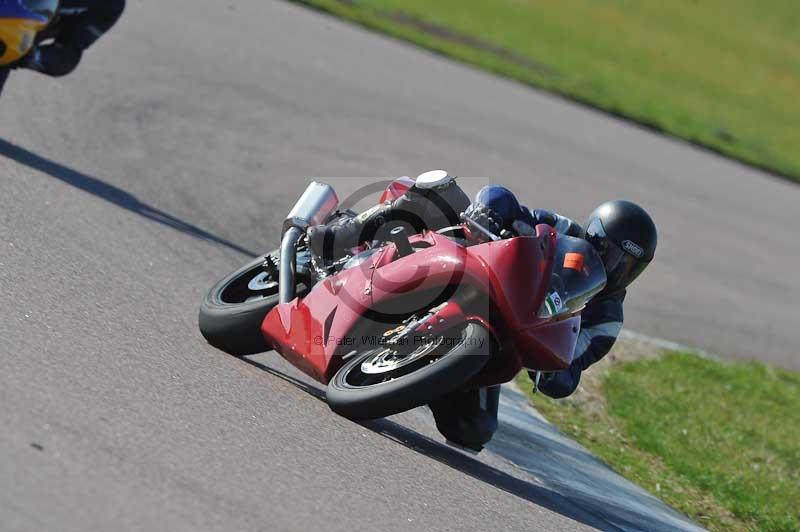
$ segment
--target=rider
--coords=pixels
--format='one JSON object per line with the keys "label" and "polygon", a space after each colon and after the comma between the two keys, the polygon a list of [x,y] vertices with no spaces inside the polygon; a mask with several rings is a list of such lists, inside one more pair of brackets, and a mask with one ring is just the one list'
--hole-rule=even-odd
{"label": "rider", "polygon": [[[480,190],[471,203],[452,177],[443,171],[433,171],[420,176],[409,190],[397,200],[374,207],[356,217],[346,217],[329,226],[317,226],[308,231],[309,246],[318,256],[333,257],[363,241],[371,240],[387,221],[404,221],[418,230],[425,226],[431,229],[457,224],[461,212],[493,234],[534,235],[537,224],[549,224],[559,233],[586,239],[597,251],[606,269],[607,283],[604,289],[591,300],[581,314],[581,329],[576,347],[576,357],[567,369],[547,374],[539,380],[538,389],[552,398],[562,398],[572,394],[579,384],[581,373],[608,353],[619,335],[623,321],[623,303],[628,285],[639,276],[653,258],[657,242],[657,232],[654,222],[642,208],[630,201],[618,200],[603,203],[590,214],[584,228],[570,219],[550,211],[529,209],[520,205],[512,192],[502,186],[487,186]],[[438,429],[450,440],[458,444],[477,450],[491,438],[497,427],[497,415],[499,400],[499,386],[449,394],[431,404]]]}
{"label": "rider", "polygon": [[85,50],[114,25],[124,10],[126,0],[0,0],[0,93],[11,69],[19,68],[29,69],[54,77],[66,76],[77,67]]}

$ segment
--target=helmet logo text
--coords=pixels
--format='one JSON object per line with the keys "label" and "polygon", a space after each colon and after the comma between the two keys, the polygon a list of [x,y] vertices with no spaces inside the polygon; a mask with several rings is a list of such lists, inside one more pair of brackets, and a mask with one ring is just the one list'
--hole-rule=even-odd
{"label": "helmet logo text", "polygon": [[644,255],[644,251],[642,247],[630,240],[623,240],[622,245],[623,249],[629,253],[637,258],[642,258]]}

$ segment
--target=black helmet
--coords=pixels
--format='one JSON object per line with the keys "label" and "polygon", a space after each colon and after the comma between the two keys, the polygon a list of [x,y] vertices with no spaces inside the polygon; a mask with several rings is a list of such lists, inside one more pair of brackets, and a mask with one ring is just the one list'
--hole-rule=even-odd
{"label": "black helmet", "polygon": [[600,254],[606,270],[607,278],[606,290],[613,291],[624,288],[639,276],[653,258],[657,244],[657,232],[654,222],[644,209],[634,203],[623,200],[614,200],[602,204],[591,213],[586,223],[586,240],[590,242]]}

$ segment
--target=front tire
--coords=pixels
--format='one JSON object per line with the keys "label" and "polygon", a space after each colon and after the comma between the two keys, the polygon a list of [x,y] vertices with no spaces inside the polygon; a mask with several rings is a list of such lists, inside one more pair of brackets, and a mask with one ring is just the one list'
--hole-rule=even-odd
{"label": "front tire", "polygon": [[[266,256],[272,257],[273,263],[278,264],[278,250],[257,258],[223,278],[208,291],[200,306],[198,320],[199,329],[206,340],[212,345],[232,355],[240,356],[262,352],[269,349],[261,332],[261,325],[267,313],[279,303],[278,284],[278,275],[264,267]],[[298,282],[297,292],[301,297],[307,290],[306,285]]]}
{"label": "front tire", "polygon": [[356,353],[336,374],[328,385],[327,400],[329,407],[338,414],[353,420],[381,418],[424,405],[441,396],[458,388],[481,370],[489,359],[492,339],[488,330],[478,323],[467,323],[461,327],[437,337],[433,343],[436,347],[429,352],[404,355],[417,357],[412,360],[392,366],[391,354],[385,346]]}

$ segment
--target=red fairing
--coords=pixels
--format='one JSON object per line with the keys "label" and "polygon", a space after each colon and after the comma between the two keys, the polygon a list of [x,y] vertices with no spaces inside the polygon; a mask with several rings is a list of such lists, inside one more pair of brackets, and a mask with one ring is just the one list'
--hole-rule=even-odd
{"label": "red fairing", "polygon": [[413,236],[410,240],[415,246],[429,246],[400,261],[396,260],[396,247],[388,244],[382,251],[371,256],[360,266],[343,271],[317,284],[305,298],[278,305],[267,315],[262,325],[262,331],[267,342],[292,363],[316,379],[327,383],[343,363],[340,355],[350,352],[360,338],[351,333],[360,320],[369,318],[363,315],[377,304],[404,294],[432,289],[444,290],[447,286],[459,283],[462,279],[466,254],[465,249],[445,237],[432,233]]}
{"label": "red fairing", "polygon": [[553,267],[553,255],[555,251],[557,235],[553,228],[543,223],[536,227],[537,237],[518,237],[467,248],[470,253],[478,256],[487,263],[486,271],[491,283],[493,300],[501,312],[504,324],[511,334],[516,358],[520,366],[535,369],[564,369],[571,361],[578,334],[579,317],[573,317],[557,322],[553,322],[539,318],[537,314],[546,295]]}
{"label": "red fairing", "polygon": [[505,375],[523,366],[538,369],[558,369],[569,365],[577,338],[577,316],[555,323],[536,317],[549,285],[556,239],[556,233],[548,226],[538,226],[536,237],[520,237],[465,247],[444,236],[430,232],[410,237],[417,251],[412,255],[398,260],[396,248],[390,244],[358,266],[339,273],[317,284],[305,298],[276,306],[265,318],[261,328],[266,341],[293,364],[321,382],[327,383],[343,364],[342,356],[352,351],[358,338],[353,337],[354,329],[370,310],[401,295],[412,293],[442,294],[450,286],[468,284],[490,296],[500,315],[463,316],[460,307],[448,305],[439,310],[449,323],[456,319],[486,322],[494,326],[497,322],[510,336],[514,351],[506,354],[508,372],[500,372],[503,381],[514,377]]}
{"label": "red fairing", "polygon": [[405,176],[396,179],[386,188],[380,197],[379,203],[383,203],[397,199],[405,194],[415,183],[415,181],[409,177]]}
{"label": "red fairing", "polygon": [[341,364],[330,363],[338,347],[346,347],[351,338],[346,335],[371,305],[371,298],[365,290],[369,285],[369,279],[362,268],[354,268],[318,283],[305,298],[278,305],[268,313],[262,325],[262,331],[268,343],[274,346],[277,351],[294,365],[321,382],[327,383]]}

